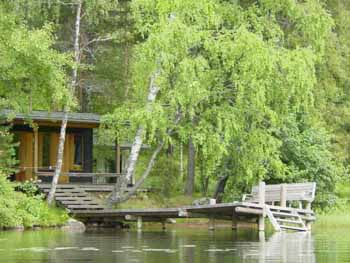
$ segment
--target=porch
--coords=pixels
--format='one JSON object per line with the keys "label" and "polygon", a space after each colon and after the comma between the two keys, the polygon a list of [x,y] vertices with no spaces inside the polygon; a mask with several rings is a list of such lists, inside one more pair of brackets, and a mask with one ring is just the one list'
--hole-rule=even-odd
{"label": "porch", "polygon": [[[126,162],[131,146],[131,145],[114,142],[108,145],[101,145],[98,141],[95,130],[100,124],[100,115],[89,113],[69,113],[63,157],[63,164],[58,184],[98,185],[102,186],[115,184],[118,178],[124,172]],[[55,171],[61,121],[63,117],[63,112],[52,112],[34,111],[28,114],[17,114],[10,121],[0,124],[10,126],[16,145],[16,157],[18,164],[16,173],[11,176],[12,180],[21,182],[32,180],[45,184],[51,183]],[[13,113],[6,111],[0,111],[0,115],[4,117],[13,116]]]}
{"label": "porch", "polygon": [[[72,172],[62,173],[61,176],[67,177],[66,184],[71,184],[82,185],[82,188],[84,185],[93,186],[98,186],[100,189],[102,185],[107,188],[110,188],[106,186],[112,186],[117,183],[118,178],[123,175],[120,173],[104,173]],[[36,181],[40,184],[51,184],[54,172],[41,172],[39,171],[35,173]]]}

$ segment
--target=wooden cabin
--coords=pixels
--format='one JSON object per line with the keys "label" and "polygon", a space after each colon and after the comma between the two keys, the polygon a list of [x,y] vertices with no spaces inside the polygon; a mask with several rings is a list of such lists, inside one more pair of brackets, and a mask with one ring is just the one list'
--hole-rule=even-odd
{"label": "wooden cabin", "polygon": [[[16,148],[16,156],[19,162],[18,167],[18,172],[12,176],[13,180],[19,181],[34,180],[39,180],[44,183],[51,182],[55,168],[58,148],[60,128],[63,116],[63,112],[54,112],[34,111],[29,114],[16,114],[12,121],[11,129],[14,134],[15,140],[19,144]],[[69,113],[64,152],[62,173],[59,179],[59,183],[94,183],[98,182],[107,183],[111,183],[115,182],[116,178],[122,171],[121,147],[118,145],[114,145],[115,153],[115,168],[113,172],[94,173],[94,164],[93,151],[94,145],[93,130],[99,126],[100,122],[100,115],[89,113]],[[10,115],[8,111],[1,115]]]}

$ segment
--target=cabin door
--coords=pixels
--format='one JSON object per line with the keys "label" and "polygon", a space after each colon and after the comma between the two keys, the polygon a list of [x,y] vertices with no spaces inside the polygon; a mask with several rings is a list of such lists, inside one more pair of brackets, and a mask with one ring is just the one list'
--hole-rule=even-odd
{"label": "cabin door", "polygon": [[24,181],[28,180],[33,179],[34,163],[34,159],[33,157],[34,153],[34,149],[33,142],[34,138],[33,133],[29,132],[19,132],[15,134],[17,134],[19,143],[18,150],[19,167],[19,171],[16,175],[16,181]]}

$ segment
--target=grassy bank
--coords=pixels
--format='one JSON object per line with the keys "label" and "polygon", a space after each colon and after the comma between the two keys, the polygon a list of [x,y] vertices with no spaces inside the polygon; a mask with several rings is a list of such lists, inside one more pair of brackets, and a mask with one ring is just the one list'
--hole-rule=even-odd
{"label": "grassy bank", "polygon": [[321,227],[350,227],[350,207],[348,204],[348,206],[341,208],[334,209],[326,212],[320,212],[316,214],[316,221],[314,225],[316,228]]}
{"label": "grassy bank", "polygon": [[26,184],[19,190],[23,191],[15,191],[17,185],[8,181],[4,175],[0,175],[0,228],[5,229],[23,227],[28,228],[36,226],[46,227],[62,225],[67,221],[68,217],[67,213],[62,209],[54,207],[50,207],[46,204],[41,195],[37,195],[35,189],[31,184]]}
{"label": "grassy bank", "polygon": [[128,208],[164,208],[177,207],[186,206],[192,204],[193,201],[200,198],[200,196],[189,197],[182,195],[178,195],[170,197],[166,197],[155,194],[147,194],[139,193],[137,196],[132,198],[125,202],[116,206],[116,208],[121,208],[119,209]]}

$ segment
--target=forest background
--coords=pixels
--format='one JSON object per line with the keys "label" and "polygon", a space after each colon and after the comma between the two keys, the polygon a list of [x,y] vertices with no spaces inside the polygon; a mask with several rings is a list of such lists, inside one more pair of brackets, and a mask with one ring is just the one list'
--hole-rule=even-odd
{"label": "forest background", "polygon": [[[98,141],[107,145],[117,141],[132,142],[138,131],[149,149],[142,152],[136,168],[136,181],[141,180],[142,186],[155,189],[155,199],[160,202],[185,195],[194,198],[217,195],[217,185],[221,180],[226,183],[222,199],[227,201],[236,200],[261,179],[268,183],[317,181],[317,196],[315,204],[320,209],[342,204],[350,193],[349,171],[350,149],[350,77],[350,2],[346,0],[205,0],[201,1],[181,0],[168,1],[146,0],[123,1],[107,0],[16,0],[10,1],[0,0],[0,108],[27,113],[33,110],[57,111],[69,107],[71,111],[97,113],[103,115]],[[0,168],[3,175],[11,174],[16,164],[12,137],[4,125],[0,131]],[[158,149],[159,154],[153,168],[147,178],[142,177],[152,155]],[[79,21],[80,25],[78,51],[75,44],[78,5],[80,6]],[[149,95],[153,88],[154,98],[150,104]]]}

